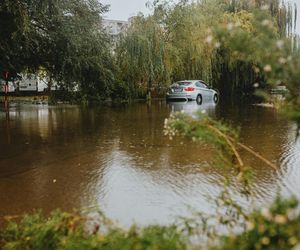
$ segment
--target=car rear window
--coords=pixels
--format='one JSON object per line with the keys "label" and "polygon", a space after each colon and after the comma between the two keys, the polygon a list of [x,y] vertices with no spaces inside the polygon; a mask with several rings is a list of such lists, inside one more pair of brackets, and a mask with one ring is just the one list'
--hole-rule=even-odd
{"label": "car rear window", "polygon": [[181,86],[187,86],[191,84],[193,82],[183,81],[181,82],[177,82],[175,83]]}

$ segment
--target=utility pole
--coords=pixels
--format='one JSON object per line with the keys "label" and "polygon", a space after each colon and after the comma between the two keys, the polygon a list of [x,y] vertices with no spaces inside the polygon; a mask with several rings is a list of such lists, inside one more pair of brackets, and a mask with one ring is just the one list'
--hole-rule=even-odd
{"label": "utility pole", "polygon": [[6,119],[7,131],[6,129],[7,137],[7,142],[10,144],[11,139],[10,134],[10,122],[9,105],[9,101],[8,97],[9,89],[9,76],[10,76],[8,71],[3,71],[3,79],[5,80],[4,91],[5,93],[4,108],[6,115]]}
{"label": "utility pole", "polygon": [[6,113],[8,113],[9,107],[8,93],[9,89],[8,80],[9,82],[9,73],[8,71],[4,71],[3,74],[5,82],[5,90],[4,88],[5,96],[4,105]]}

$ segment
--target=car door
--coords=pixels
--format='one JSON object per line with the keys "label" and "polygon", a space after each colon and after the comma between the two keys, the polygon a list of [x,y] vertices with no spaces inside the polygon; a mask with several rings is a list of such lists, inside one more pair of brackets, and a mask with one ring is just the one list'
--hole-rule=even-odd
{"label": "car door", "polygon": [[204,98],[204,91],[200,82],[201,81],[197,81],[195,84],[197,91],[197,95],[200,94],[201,94],[202,98]]}
{"label": "car door", "polygon": [[199,81],[199,85],[201,89],[203,99],[207,101],[211,99],[211,91],[207,85],[202,81]]}

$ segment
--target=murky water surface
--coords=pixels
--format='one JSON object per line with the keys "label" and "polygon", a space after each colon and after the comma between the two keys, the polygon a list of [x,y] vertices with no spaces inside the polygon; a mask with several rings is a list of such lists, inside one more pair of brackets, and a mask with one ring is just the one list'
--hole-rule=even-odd
{"label": "murky water surface", "polygon": [[[210,115],[219,119],[223,119],[240,128],[242,141],[269,159],[280,167],[276,171],[249,155],[242,152],[244,158],[248,165],[253,166],[254,174],[254,183],[253,192],[258,205],[263,205],[273,199],[279,190],[285,195],[295,194],[300,197],[300,142],[296,134],[296,125],[279,116],[273,109],[250,106],[226,108],[222,105],[204,104],[200,106],[193,102],[185,103],[167,103],[158,101],[151,104],[140,103],[113,107],[84,108],[77,106],[61,106],[51,107],[39,105],[11,104],[9,115],[5,113],[2,106],[0,112],[0,217],[28,212],[38,209],[48,212],[57,208],[70,211],[74,208],[91,208],[100,207],[109,217],[117,220],[125,226],[135,222],[142,225],[153,223],[170,223],[178,216],[190,214],[188,206],[204,212],[212,211],[213,203],[208,201],[208,197],[216,197],[222,188],[225,175],[233,175],[232,171],[224,170],[210,164],[217,154],[208,146],[201,145],[181,139],[171,141],[163,135],[164,120],[174,111],[184,110],[192,115],[197,111],[206,110]],[[234,183],[231,187],[239,203],[248,204],[238,193],[238,187]]]}

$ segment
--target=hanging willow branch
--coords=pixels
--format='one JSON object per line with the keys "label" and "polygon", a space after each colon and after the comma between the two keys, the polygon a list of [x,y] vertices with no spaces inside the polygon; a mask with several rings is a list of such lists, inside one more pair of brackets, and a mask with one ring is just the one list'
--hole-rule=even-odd
{"label": "hanging willow branch", "polygon": [[267,159],[247,146],[243,144],[238,141],[238,133],[227,125],[224,125],[222,122],[216,121],[204,114],[200,115],[198,120],[195,119],[183,113],[175,113],[171,114],[170,118],[165,121],[165,134],[172,138],[177,135],[183,136],[198,141],[203,141],[213,145],[221,151],[223,155],[227,156],[230,162],[230,157],[234,156],[236,160],[237,164],[233,164],[238,168],[239,172],[243,172],[245,169],[245,165],[240,154],[236,148],[241,148],[245,150],[255,157],[263,162],[267,165],[277,171],[278,167]]}

